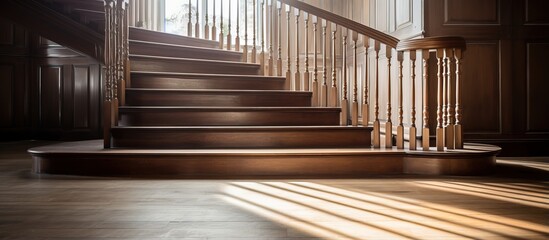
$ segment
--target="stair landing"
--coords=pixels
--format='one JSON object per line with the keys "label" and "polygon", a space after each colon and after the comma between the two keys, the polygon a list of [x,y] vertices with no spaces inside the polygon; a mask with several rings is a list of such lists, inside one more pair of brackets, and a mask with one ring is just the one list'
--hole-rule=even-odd
{"label": "stair landing", "polygon": [[124,149],[120,148],[104,149],[102,140],[87,140],[89,141],[69,142],[33,148],[29,150],[33,157],[33,172],[40,174],[52,174],[167,178],[214,178],[218,179],[232,178],[355,178],[376,175],[416,174],[437,175],[474,175],[487,173],[495,163],[495,156],[501,149],[495,146],[479,144],[466,144],[464,149],[440,152],[434,150],[426,151],[414,151],[392,148],[334,148],[312,149],[231,149]]}

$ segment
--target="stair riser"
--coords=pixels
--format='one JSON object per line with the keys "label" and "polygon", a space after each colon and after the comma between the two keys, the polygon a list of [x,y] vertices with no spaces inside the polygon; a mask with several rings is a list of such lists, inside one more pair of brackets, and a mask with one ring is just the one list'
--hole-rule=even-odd
{"label": "stair riser", "polygon": [[131,71],[143,71],[164,72],[187,73],[198,73],[221,74],[231,74],[254,75],[258,75],[259,71],[259,65],[250,65],[234,63],[216,62],[203,62],[191,60],[167,59],[141,58],[131,57]]}
{"label": "stair riser", "polygon": [[131,82],[131,87],[136,88],[150,88],[185,89],[231,89],[254,90],[284,90],[284,81],[274,80],[252,79],[254,80],[224,79],[219,78],[215,79],[187,79],[172,77],[150,76],[141,76],[138,74],[132,75]]}
{"label": "stair riser", "polygon": [[310,94],[303,94],[281,93],[276,94],[262,93],[254,94],[222,93],[198,93],[162,91],[126,91],[126,104],[130,106],[236,106],[282,106],[311,106]]}
{"label": "stair riser", "polygon": [[124,148],[180,149],[204,149],[227,148],[233,149],[238,148],[347,148],[370,147],[370,130],[365,128],[363,129],[356,128],[345,130],[293,130],[289,129],[271,130],[262,131],[258,130],[243,131],[226,129],[213,131],[177,130],[168,131],[161,129],[113,129],[113,146]]}
{"label": "stair riser", "polygon": [[200,59],[218,60],[227,61],[240,61],[242,57],[240,53],[234,52],[218,51],[210,49],[191,48],[179,47],[181,48],[170,46],[149,44],[136,42],[130,42],[130,53],[140,55],[160,56],[167,57],[189,58]]}
{"label": "stair riser", "polygon": [[272,111],[248,112],[207,112],[203,111],[197,112],[161,112],[157,111],[145,112],[126,112],[122,111],[120,114],[120,126],[214,126],[259,126],[263,125],[268,126],[308,126],[331,125],[337,125],[339,122],[339,112],[276,112]]}

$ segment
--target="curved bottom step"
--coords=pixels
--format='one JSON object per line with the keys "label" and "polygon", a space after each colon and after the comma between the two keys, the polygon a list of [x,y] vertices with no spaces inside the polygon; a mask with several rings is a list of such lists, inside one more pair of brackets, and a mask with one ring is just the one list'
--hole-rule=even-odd
{"label": "curved bottom step", "polygon": [[391,149],[358,148],[352,149],[217,149],[195,150],[158,150],[136,149],[103,149],[101,140],[70,142],[33,148],[29,150],[33,157],[33,172],[40,174],[55,174],[109,176],[174,178],[301,178],[352,178],[383,174],[467,175],[487,174],[495,164],[495,157],[501,149],[497,146],[477,144],[466,144],[465,149],[441,152],[431,151],[414,151]]}

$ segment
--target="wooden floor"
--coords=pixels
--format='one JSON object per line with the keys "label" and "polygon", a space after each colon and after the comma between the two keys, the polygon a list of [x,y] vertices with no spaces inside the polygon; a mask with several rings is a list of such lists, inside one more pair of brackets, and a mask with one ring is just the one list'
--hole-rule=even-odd
{"label": "wooden floor", "polygon": [[194,240],[217,239],[221,240],[240,239],[244,240],[269,239],[273,240],[292,239],[298,240],[321,239],[549,239],[549,158],[499,159],[496,172],[489,176],[477,177],[457,177],[379,176],[367,179],[281,180],[160,180],[34,175],[30,174],[31,158],[25,149],[50,143],[43,142],[12,142],[0,144],[0,239],[190,239]]}

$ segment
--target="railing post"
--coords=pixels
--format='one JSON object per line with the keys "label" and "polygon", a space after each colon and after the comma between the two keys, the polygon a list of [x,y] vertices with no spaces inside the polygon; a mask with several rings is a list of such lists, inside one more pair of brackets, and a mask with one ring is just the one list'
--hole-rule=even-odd
{"label": "railing post", "polygon": [[343,76],[341,81],[342,83],[343,93],[341,99],[340,107],[341,107],[340,121],[340,125],[347,125],[348,123],[349,102],[348,99],[348,88],[347,59],[347,46],[348,30],[342,30],[342,41],[343,45],[342,56],[342,70]]}
{"label": "railing post", "polygon": [[392,52],[392,48],[388,46],[386,46],[387,68],[388,72],[387,85],[387,120],[385,126],[385,148],[389,148],[393,146],[392,139],[392,122],[391,118],[392,116],[391,95],[392,91],[391,90],[391,66]]}
{"label": "railing post", "polygon": [[379,107],[379,60],[380,42],[376,40],[374,43],[374,49],[376,54],[375,57],[375,88],[374,92],[375,96],[374,101],[374,112],[373,133],[373,147],[376,148],[380,148],[381,145],[380,132]]}
{"label": "railing post", "polygon": [[223,49],[224,43],[223,26],[223,0],[221,1],[220,12],[220,22],[219,39],[219,49]]}
{"label": "railing post", "polygon": [[227,44],[226,48],[227,50],[231,50],[232,46],[232,36],[231,32],[232,28],[231,17],[232,16],[231,12],[231,6],[232,0],[229,0],[229,7],[228,5],[229,11],[228,28],[228,32],[226,38]]}
{"label": "railing post", "polygon": [[358,45],[358,33],[357,33],[353,31],[352,35],[353,45],[353,72],[354,70],[353,77],[353,100],[351,110],[351,120],[352,126],[358,126],[359,115],[358,90],[358,51],[357,53]]}
{"label": "railing post", "polygon": [[113,41],[112,37],[113,19],[114,0],[105,0],[105,55],[104,53],[105,61],[105,87],[103,107],[103,130],[104,148],[111,148],[111,130],[113,125],[112,116],[112,80],[113,72],[112,63]]}
{"label": "railing post", "polygon": [[261,26],[261,51],[259,59],[260,58],[259,62],[260,60],[261,69],[260,67],[261,75],[266,75],[267,71],[264,70],[267,66],[265,63],[266,59],[265,54],[265,21],[265,15],[266,11],[265,6],[265,0],[261,0],[261,15],[259,18],[261,21],[260,28]]}
{"label": "railing post", "polygon": [[278,36],[277,61],[277,76],[282,76],[282,65],[283,67],[282,60],[282,6],[280,2],[277,2],[278,21],[277,28],[278,32]]}
{"label": "railing post", "polygon": [[326,20],[322,20],[322,29],[323,39],[322,37],[323,43],[323,82],[322,82],[320,98],[321,99],[320,106],[325,107],[326,107],[328,102],[327,95],[327,24]]}
{"label": "railing post", "polygon": [[217,36],[216,19],[216,10],[215,12],[216,6],[216,1],[218,0],[213,0],[213,14],[212,19],[213,19],[212,23],[211,34],[211,40],[213,40],[215,41]]}
{"label": "railing post", "polygon": [[305,32],[305,70],[303,74],[303,83],[304,83],[303,87],[304,91],[310,91],[310,82],[309,61],[309,16],[306,12],[302,15],[304,16]]}
{"label": "railing post", "polygon": [[245,24],[244,29],[245,27],[244,34],[244,42],[243,53],[242,58],[243,56],[243,62],[248,62],[248,10],[247,6],[248,6],[247,2],[245,2],[244,7],[244,19]]}
{"label": "railing post", "polygon": [[198,0],[196,0],[196,12],[195,16],[196,20],[195,27],[195,36],[196,38],[200,38],[200,32],[199,9],[199,4]]}
{"label": "railing post", "polygon": [[269,2],[267,3],[271,4],[267,6],[268,10],[270,10],[266,17],[270,20],[266,23],[266,26],[269,26],[269,50],[268,69],[268,75],[270,76],[274,76],[274,51],[273,47],[274,35],[274,30],[275,20],[274,16],[275,10],[274,5],[275,7],[275,0],[269,0]]}
{"label": "railing post", "polygon": [[301,83],[300,64],[300,56],[299,58],[300,51],[299,46],[300,42],[299,35],[299,26],[300,10],[298,9],[294,9],[295,10],[296,26],[296,32],[295,30],[296,36],[295,35],[296,41],[296,68],[294,78],[294,86],[296,91],[301,91]]}
{"label": "railing post", "polygon": [[[206,0],[205,3],[205,18],[204,35],[204,39],[209,39],[210,37],[209,31],[210,31],[209,25],[208,4],[209,0]],[[237,0],[239,1],[241,0]]]}
{"label": "railing post", "polygon": [[312,16],[313,30],[313,47],[314,51],[313,68],[313,77],[312,90],[313,88],[312,97],[312,106],[316,106],[314,107],[320,106],[320,100],[318,92],[319,91],[318,78],[318,38],[317,27],[318,23],[318,19],[316,16]]}
{"label": "railing post", "polygon": [[188,15],[189,15],[187,27],[188,27],[187,35],[190,37],[192,37],[192,10],[191,12],[192,5],[191,0],[189,0],[188,3]]}
{"label": "railing post", "polygon": [[256,44],[257,46],[256,39],[256,31],[257,33],[256,24],[256,1],[258,0],[253,0],[253,21],[252,43],[251,60],[252,63],[256,63],[257,61],[257,51]]}
{"label": "railing post", "polygon": [[452,73],[451,75],[452,67],[452,59],[454,58],[453,53],[453,49],[445,49],[444,55],[447,62],[445,79],[446,81],[446,114],[445,137],[446,137],[445,141],[445,145],[447,149],[454,149],[455,145],[454,138],[455,140],[454,131],[454,110],[452,102],[453,98],[452,97],[453,92],[452,85],[453,85],[452,80]]}
{"label": "railing post", "polygon": [[428,151],[430,148],[430,140],[429,117],[429,86],[430,82],[429,81],[428,64],[429,54],[429,50],[422,50],[423,74],[423,120],[422,143],[422,147],[424,151]]}
{"label": "railing post", "polygon": [[363,36],[364,56],[364,86],[362,112],[362,122],[363,126],[368,126],[369,124],[369,116],[370,112],[369,101],[369,73],[368,69],[369,63],[368,53],[369,49],[369,43],[370,39],[366,36]]}
{"label": "railing post", "polygon": [[416,98],[416,90],[415,86],[416,82],[416,75],[415,71],[416,65],[415,66],[416,56],[416,50],[412,50],[408,53],[410,54],[411,68],[410,66],[411,76],[411,124],[409,130],[409,149],[412,150],[416,150],[417,148],[417,140],[416,135],[417,137],[416,118],[416,108],[415,104]]}
{"label": "railing post", "polygon": [[456,69],[455,75],[456,79],[456,98],[455,115],[456,119],[454,129],[455,127],[455,145],[456,149],[463,149],[463,131],[461,123],[462,118],[461,99],[461,67],[462,49],[454,49],[454,54]]}
{"label": "railing post", "polygon": [[285,89],[290,90],[292,89],[292,83],[291,85],[292,80],[291,71],[291,48],[290,44],[291,40],[290,21],[291,7],[288,5],[286,5],[287,25],[286,31],[287,37],[287,45],[286,43],[287,51],[287,58],[286,56],[287,61],[286,80],[285,85]]}
{"label": "railing post", "polygon": [[337,75],[336,71],[337,67],[336,46],[337,48],[336,39],[336,35],[338,26],[337,25],[332,23],[331,25],[332,39],[332,70],[332,81],[329,98],[329,103],[328,105],[332,107],[337,107],[338,96],[337,81]]}
{"label": "railing post", "polygon": [[241,47],[240,44],[240,1],[242,0],[237,0],[237,22],[236,29],[235,46],[235,51],[239,52]]}
{"label": "railing post", "polygon": [[398,82],[398,103],[399,101],[398,110],[398,118],[397,135],[397,139],[396,146],[397,144],[397,149],[403,149],[404,147],[404,136],[403,113],[403,65],[404,55],[403,51],[398,51],[397,53],[398,69],[399,76],[398,77],[399,81]]}
{"label": "railing post", "polygon": [[444,72],[443,65],[443,49],[436,49],[437,65],[437,116],[436,139],[436,145],[437,151],[444,151],[444,139],[443,118],[443,94],[444,96],[443,87],[444,82],[443,79],[443,70]]}

